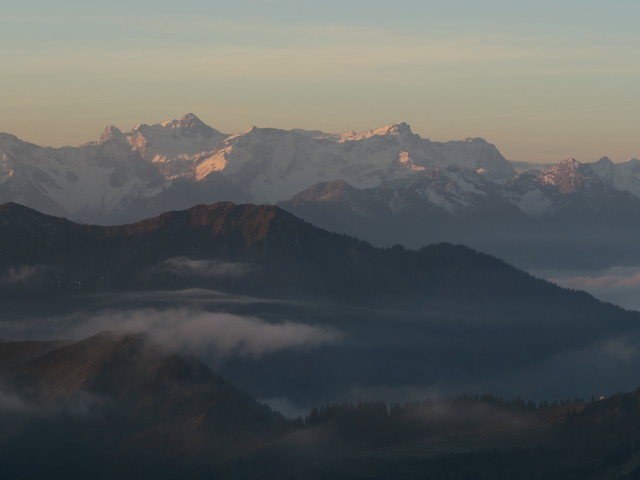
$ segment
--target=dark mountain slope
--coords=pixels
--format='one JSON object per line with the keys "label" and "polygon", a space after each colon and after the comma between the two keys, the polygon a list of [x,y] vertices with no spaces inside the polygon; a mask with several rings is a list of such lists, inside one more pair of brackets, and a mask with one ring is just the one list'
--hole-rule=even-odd
{"label": "dark mountain slope", "polygon": [[104,332],[84,340],[73,342],[11,342],[0,344],[0,367],[0,380],[0,476],[6,480],[23,479],[199,479],[219,478],[240,479],[352,479],[391,478],[401,480],[424,478],[468,480],[525,478],[534,480],[631,479],[638,477],[640,453],[640,390],[600,400],[537,403],[520,399],[504,400],[493,395],[467,395],[402,403],[366,402],[334,404],[312,409],[303,421],[286,422],[280,415],[259,404],[216,375],[198,361],[154,344],[144,335]]}
{"label": "dark mountain slope", "polygon": [[159,347],[142,335],[120,335],[104,332],[87,339],[50,349],[51,345],[42,345],[46,353],[33,356],[33,342],[10,343],[0,348],[0,365],[12,364],[11,370],[2,372],[3,387],[0,405],[0,442],[2,478],[31,478],[49,475],[53,478],[78,478],[85,474],[93,478],[135,477],[139,473],[145,478],[163,478],[163,470],[169,469],[175,473],[204,461],[210,462],[229,456],[245,454],[286,433],[289,427],[280,415],[261,405],[214,374],[203,364],[196,360]]}
{"label": "dark mountain slope", "polygon": [[[39,289],[59,292],[121,290],[199,286],[285,297],[296,295],[336,298],[399,299],[420,302],[455,298],[480,301],[497,301],[503,304],[544,296],[547,303],[552,297],[559,302],[586,302],[597,308],[598,303],[584,294],[569,292],[533,278],[496,259],[461,246],[445,244],[427,246],[416,252],[399,247],[379,250],[366,243],[319,229],[276,207],[224,203],[165,213],[158,217],[133,224],[115,227],[86,226],[47,216],[15,204],[0,205],[0,266],[5,274],[0,280],[5,291]],[[170,267],[175,260],[209,261],[207,272],[185,269],[178,272]],[[251,274],[237,276],[217,274],[215,264],[243,264]]]}
{"label": "dark mountain slope", "polygon": [[[172,212],[135,224],[113,227],[86,226],[46,216],[11,203],[0,207],[0,249],[2,253],[0,283],[4,306],[0,319],[18,323],[23,320],[37,330],[39,319],[63,309],[65,316],[80,311],[73,322],[91,322],[93,300],[98,293],[113,299],[139,292],[174,291],[175,301],[162,307],[204,309],[210,312],[230,311],[278,324],[294,321],[338,332],[316,348],[282,349],[259,358],[238,356],[224,360],[220,372],[259,399],[285,396],[303,403],[346,396],[353,387],[389,388],[433,386],[449,391],[478,383],[502,394],[508,386],[524,396],[534,388],[523,372],[550,386],[544,395],[558,395],[566,385],[557,378],[579,368],[586,358],[602,358],[597,375],[581,376],[579,393],[608,388],[628,388],[634,363],[628,362],[609,373],[605,365],[616,365],[608,344],[617,345],[617,336],[635,334],[640,316],[604,303],[584,293],[563,289],[522,272],[495,258],[458,245],[431,245],[414,252],[400,247],[379,249],[359,240],[321,230],[276,207],[225,203]],[[233,306],[191,304],[179,295],[189,287],[262,298],[261,303],[242,299]],[[153,314],[145,313],[148,322],[154,323]],[[39,309],[33,322],[29,311]],[[144,305],[158,311],[157,305]]]}

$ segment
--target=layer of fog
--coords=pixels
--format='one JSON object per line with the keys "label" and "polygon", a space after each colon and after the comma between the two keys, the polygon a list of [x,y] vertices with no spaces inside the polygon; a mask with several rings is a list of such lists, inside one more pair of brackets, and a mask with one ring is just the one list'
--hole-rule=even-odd
{"label": "layer of fog", "polygon": [[102,330],[112,330],[126,332],[147,332],[154,341],[174,348],[200,351],[207,350],[221,357],[235,355],[257,357],[285,349],[304,347],[312,347],[335,341],[339,336],[336,330],[320,326],[314,326],[288,321],[272,324],[255,317],[247,317],[225,313],[215,313],[185,308],[164,310],[148,309],[109,313],[96,316],[74,329],[73,335],[81,338]]}
{"label": "layer of fog", "polygon": [[592,334],[578,317],[569,322],[531,318],[486,318],[473,312],[462,317],[424,309],[414,312],[390,308],[386,310],[330,304],[315,304],[231,295],[211,290],[191,289],[179,291],[84,295],[81,304],[64,304],[65,312],[55,311],[42,301],[38,302],[39,317],[0,315],[0,339],[81,339],[103,330],[147,332],[152,339],[169,347],[192,353],[210,365],[228,381],[287,415],[296,416],[308,411],[311,406],[338,401],[386,400],[401,401],[463,393],[475,394],[492,393],[508,398],[520,397],[538,401],[580,396],[585,397],[632,389],[636,386],[640,357],[635,345],[640,344],[640,334],[632,323],[622,328],[606,326]]}
{"label": "layer of fog", "polygon": [[[33,340],[64,339],[79,340],[105,330],[123,333],[146,333],[155,342],[173,349],[185,351],[217,360],[235,356],[255,358],[283,350],[303,348],[308,349],[339,341],[342,335],[338,329],[332,326],[306,323],[287,318],[286,313],[267,319],[246,312],[263,311],[268,318],[270,300],[228,295],[221,292],[193,289],[173,292],[145,292],[117,295],[95,295],[90,297],[83,309],[69,313],[53,312],[25,318],[5,318],[0,321],[0,340]],[[285,302],[276,307],[281,310],[287,306]]]}

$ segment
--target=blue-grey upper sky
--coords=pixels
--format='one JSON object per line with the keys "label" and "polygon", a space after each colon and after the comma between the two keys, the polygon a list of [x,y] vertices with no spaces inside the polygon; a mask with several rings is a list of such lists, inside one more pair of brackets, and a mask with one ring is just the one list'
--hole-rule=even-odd
{"label": "blue-grey upper sky", "polygon": [[106,124],[115,124],[126,131],[138,123],[157,123],[192,111],[213,127],[228,133],[243,131],[254,125],[287,128],[315,128],[327,131],[362,130],[400,121],[409,122],[415,132],[437,141],[479,135],[496,144],[509,159],[550,162],[572,156],[587,162],[608,154],[617,162],[640,153],[635,117],[640,105],[640,34],[637,27],[640,7],[638,0],[474,1],[470,0],[430,1],[426,0],[364,1],[251,0],[219,1],[112,0],[108,2],[26,0],[3,6],[0,16],[0,59],[4,68],[0,77],[0,131],[8,131],[32,142],[52,145],[77,144],[96,139]]}

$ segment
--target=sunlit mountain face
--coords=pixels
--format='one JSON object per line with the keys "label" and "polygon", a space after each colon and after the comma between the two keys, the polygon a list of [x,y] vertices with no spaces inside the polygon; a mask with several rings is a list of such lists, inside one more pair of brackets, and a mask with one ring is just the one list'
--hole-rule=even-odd
{"label": "sunlit mountain face", "polygon": [[139,125],[124,134],[115,126],[107,127],[99,140],[76,147],[46,148],[24,142],[8,133],[0,136],[1,179],[0,200],[15,201],[48,213],[65,215],[73,219],[100,224],[140,220],[170,209],[185,208],[195,204],[228,201],[271,203],[287,199],[319,181],[345,180],[357,187],[377,186],[381,181],[404,178],[428,169],[454,164],[476,171],[481,170],[487,178],[500,179],[513,175],[514,170],[494,146],[480,139],[444,142],[432,142],[413,133],[407,124],[401,123],[360,133],[350,132],[335,134],[295,129],[290,131],[255,127],[241,134],[223,134],[205,124],[191,113],[175,120],[154,125]]}

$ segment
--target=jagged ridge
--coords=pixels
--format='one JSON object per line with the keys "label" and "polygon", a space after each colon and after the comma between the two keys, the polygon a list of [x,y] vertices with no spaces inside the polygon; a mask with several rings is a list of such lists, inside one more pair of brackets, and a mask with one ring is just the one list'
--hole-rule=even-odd
{"label": "jagged ridge", "polygon": [[192,113],[177,119],[153,125],[142,124],[125,133],[113,126],[107,127],[98,141],[75,147],[52,149],[28,144],[8,135],[0,138],[0,201],[16,201],[49,213],[101,224],[138,220],[171,208],[184,208],[197,203],[211,203],[215,201],[274,202],[286,199],[320,180],[330,181],[342,178],[358,187],[374,186],[385,180],[401,178],[426,168],[457,164],[476,170],[482,169],[488,177],[505,178],[513,174],[513,169],[493,145],[483,142],[433,142],[415,135],[406,123],[399,123],[357,134],[353,132],[334,134],[253,127],[245,133],[232,135],[224,134],[208,126]]}

